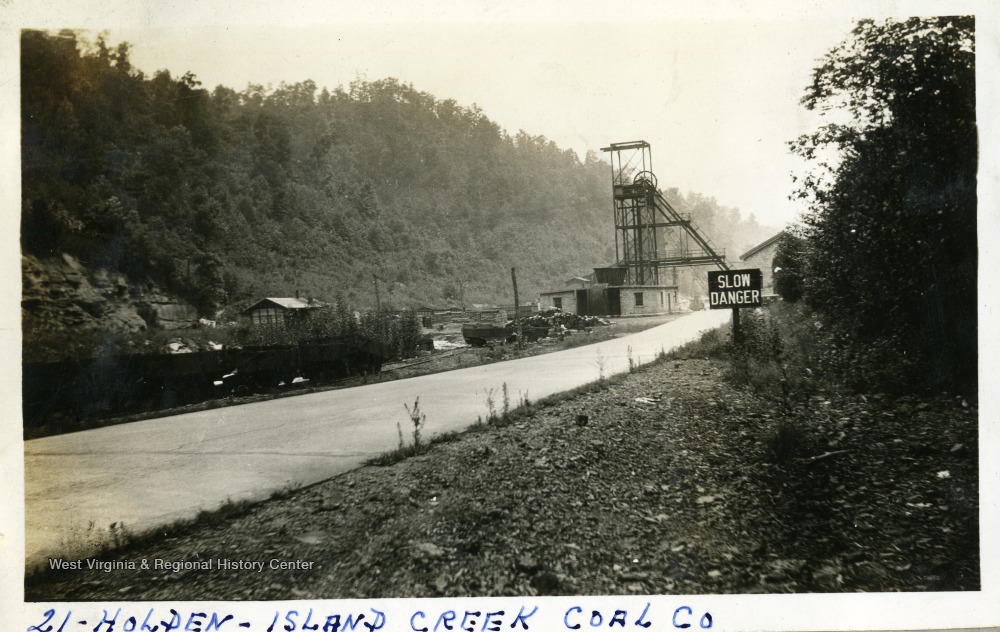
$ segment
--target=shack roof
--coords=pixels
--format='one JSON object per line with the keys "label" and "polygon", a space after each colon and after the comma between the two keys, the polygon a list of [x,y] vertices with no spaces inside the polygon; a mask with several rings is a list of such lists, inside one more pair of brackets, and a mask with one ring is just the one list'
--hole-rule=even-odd
{"label": "shack roof", "polygon": [[258,309],[278,307],[284,309],[289,309],[293,310],[300,309],[308,309],[317,307],[319,306],[296,298],[288,298],[268,297],[262,299],[244,310],[244,314]]}

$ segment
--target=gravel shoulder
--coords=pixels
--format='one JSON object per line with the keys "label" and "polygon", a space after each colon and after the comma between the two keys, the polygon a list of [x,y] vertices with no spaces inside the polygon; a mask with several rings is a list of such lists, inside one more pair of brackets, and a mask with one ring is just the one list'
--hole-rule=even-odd
{"label": "gravel shoulder", "polygon": [[[103,568],[44,571],[26,579],[26,600],[241,600],[530,595],[749,593],[979,590],[977,409],[956,398],[819,397],[792,411],[726,384],[723,364],[709,359],[667,360],[556,401],[533,404],[503,425],[483,425],[435,444],[429,451],[388,466],[372,466],[250,506],[229,506],[191,526],[146,536],[98,559]],[[220,560],[264,563],[261,570],[222,570]],[[282,562],[298,568],[270,568]]]}

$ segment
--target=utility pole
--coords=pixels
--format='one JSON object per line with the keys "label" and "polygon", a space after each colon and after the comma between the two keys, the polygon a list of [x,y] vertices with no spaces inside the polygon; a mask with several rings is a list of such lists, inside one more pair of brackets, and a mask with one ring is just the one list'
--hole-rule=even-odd
{"label": "utility pole", "polygon": [[515,316],[515,320],[517,329],[518,341],[518,349],[523,349],[523,331],[520,317],[519,302],[516,277],[516,271],[514,267],[512,267],[511,272],[514,296]]}
{"label": "utility pole", "polygon": [[374,286],[375,290],[376,304],[377,311],[381,311],[381,306],[379,288],[378,280],[377,275],[373,273]]}

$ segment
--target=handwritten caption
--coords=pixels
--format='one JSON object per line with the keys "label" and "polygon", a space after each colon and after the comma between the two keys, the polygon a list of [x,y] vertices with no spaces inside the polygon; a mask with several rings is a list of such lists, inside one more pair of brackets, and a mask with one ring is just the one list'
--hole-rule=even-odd
{"label": "handwritten caption", "polygon": [[273,614],[258,620],[224,611],[212,612],[202,611],[181,612],[173,608],[166,609],[146,608],[132,612],[125,608],[103,609],[100,617],[88,619],[74,616],[72,610],[47,609],[41,616],[41,622],[27,627],[25,632],[73,632],[85,630],[92,632],[215,632],[247,630],[270,632],[375,632],[379,630],[421,632],[500,632],[504,630],[551,630],[553,621],[560,620],[565,630],[607,629],[711,629],[714,623],[710,612],[698,613],[688,605],[677,606],[668,617],[655,617],[651,603],[646,602],[642,608],[600,610],[577,605],[543,616],[539,605],[521,605],[517,611],[502,609],[492,611],[481,609],[428,611],[414,610],[408,615],[391,615],[372,607],[362,612],[324,612],[311,608],[274,610]]}

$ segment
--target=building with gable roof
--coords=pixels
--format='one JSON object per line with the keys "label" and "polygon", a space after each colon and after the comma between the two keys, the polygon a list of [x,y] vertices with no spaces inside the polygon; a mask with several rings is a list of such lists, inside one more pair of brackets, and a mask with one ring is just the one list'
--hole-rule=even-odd
{"label": "building with gable roof", "polygon": [[786,232],[781,230],[775,235],[755,246],[740,256],[740,260],[744,262],[748,268],[760,268],[762,275],[762,298],[774,297],[777,295],[774,288],[774,271],[773,260],[781,238]]}
{"label": "building with gable roof", "polygon": [[297,298],[283,298],[269,297],[262,299],[244,310],[243,314],[249,317],[252,324],[256,326],[263,326],[282,327],[288,324],[302,322],[312,310],[318,309],[320,305],[311,301],[307,301]]}

